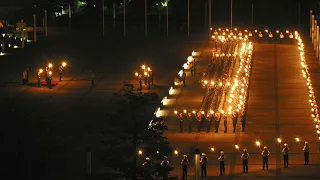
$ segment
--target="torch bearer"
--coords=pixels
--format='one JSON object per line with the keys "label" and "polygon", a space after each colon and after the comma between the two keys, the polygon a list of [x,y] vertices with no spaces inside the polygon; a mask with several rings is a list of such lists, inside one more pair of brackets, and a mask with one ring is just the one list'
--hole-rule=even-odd
{"label": "torch bearer", "polygon": [[37,84],[38,82],[38,86],[39,88],[41,84],[40,80],[41,82],[41,75],[43,71],[42,69],[39,69],[38,74],[38,80]]}
{"label": "torch bearer", "polygon": [[59,68],[60,73],[60,77],[59,80],[62,81],[62,78],[63,70],[67,65],[67,63],[66,62],[62,62],[61,66]]}
{"label": "torch bearer", "polygon": [[49,89],[52,89],[52,71],[49,71],[48,74],[49,75],[48,78],[49,79],[48,83]]}

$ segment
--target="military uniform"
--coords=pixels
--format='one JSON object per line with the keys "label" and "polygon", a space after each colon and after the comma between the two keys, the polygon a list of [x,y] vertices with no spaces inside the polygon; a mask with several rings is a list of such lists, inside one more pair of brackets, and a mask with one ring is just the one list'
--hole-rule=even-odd
{"label": "military uniform", "polygon": [[290,151],[286,143],[285,146],[282,150],[283,157],[284,163],[284,168],[288,168],[288,163],[289,165],[288,160],[289,151]]}
{"label": "military uniform", "polygon": [[304,157],[304,165],[308,165],[309,163],[309,154],[310,148],[307,142],[305,142],[305,146],[303,147]]}
{"label": "military uniform", "polygon": [[219,162],[220,166],[220,176],[226,175],[225,174],[225,162],[226,158],[223,151],[222,152],[221,150],[220,155],[218,159],[220,163]]}
{"label": "military uniform", "polygon": [[248,171],[248,160],[250,156],[249,155],[249,154],[245,148],[244,151],[242,155],[241,154],[241,158],[243,162],[243,173],[247,173]]}
{"label": "military uniform", "polygon": [[205,154],[206,153],[202,153],[202,156],[200,160],[201,168],[201,176],[202,178],[206,178],[207,176],[207,165],[208,159]]}
{"label": "military uniform", "polygon": [[266,169],[265,168],[265,166],[268,171],[268,157],[270,154],[270,153],[267,149],[267,147],[264,147],[264,149],[261,153],[262,156],[263,166],[262,170]]}

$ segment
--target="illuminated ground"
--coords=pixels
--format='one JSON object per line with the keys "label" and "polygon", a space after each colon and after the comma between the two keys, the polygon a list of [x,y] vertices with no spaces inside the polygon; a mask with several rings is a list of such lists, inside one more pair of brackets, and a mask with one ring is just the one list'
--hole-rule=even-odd
{"label": "illuminated ground", "polygon": [[[106,124],[105,115],[112,110],[112,103],[110,99],[113,93],[120,89],[123,81],[131,80],[134,72],[143,62],[150,63],[154,70],[157,87],[154,91],[160,92],[166,90],[173,77],[176,68],[180,66],[188,54],[196,47],[203,47],[202,35],[187,38],[183,35],[171,37],[151,37],[146,38],[141,36],[133,37],[106,37],[105,41],[93,36],[82,36],[85,38],[49,36],[47,41],[43,40],[35,44],[31,48],[17,51],[14,56],[0,57],[0,64],[2,68],[0,79],[0,91],[1,107],[1,132],[3,132],[2,154],[1,158],[6,167],[2,173],[2,177],[11,177],[35,179],[83,179],[85,172],[85,156],[86,148],[91,146],[93,153],[93,171],[97,171],[100,164],[99,153],[101,138],[101,132]],[[56,65],[67,56],[70,67],[65,71],[64,81],[57,86],[50,90],[45,87],[39,88],[31,86],[21,86],[20,74],[25,67],[31,68],[30,82],[35,84],[37,68],[45,65],[50,60],[54,61]],[[91,90],[91,69],[95,71],[96,81],[96,86]],[[54,80],[57,80],[58,70],[56,66]]]}
{"label": "illuminated ground", "polygon": [[[194,163],[193,156],[193,148],[200,148],[201,151],[207,153],[209,159],[208,176],[214,177],[219,175],[219,163],[217,159],[220,151],[224,151],[227,155],[226,170],[226,175],[234,179],[253,178],[262,178],[266,179],[283,178],[289,179],[294,178],[304,179],[313,178],[320,178],[317,172],[320,155],[318,151],[318,138],[311,114],[311,110],[308,101],[308,93],[304,78],[302,78],[299,52],[296,45],[264,44],[255,44],[253,59],[253,65],[249,95],[247,117],[247,127],[245,132],[240,132],[241,123],[238,123],[237,132],[233,135],[231,120],[228,121],[228,134],[223,133],[223,123],[220,127],[219,133],[187,133],[187,123],[185,126],[183,134],[179,133],[179,123],[177,119],[172,116],[166,119],[169,125],[169,131],[166,133],[172,146],[178,149],[180,154],[171,158],[171,164],[176,168],[171,174],[181,176],[181,169],[180,164],[182,154],[188,154],[192,165]],[[189,86],[181,91],[178,95],[174,97],[175,103],[168,108],[169,110],[198,107],[200,106],[204,92],[198,82],[200,80],[193,77],[188,77],[187,80]],[[268,146],[272,154],[269,159],[269,171],[262,171],[262,162],[259,149],[255,144],[255,140],[259,140],[263,146]],[[282,168],[282,156],[280,153],[280,148],[277,142],[277,137],[281,137],[283,143],[288,143],[291,151],[289,158],[289,169]],[[240,149],[247,148],[251,156],[249,163],[249,174],[242,174],[242,162],[240,158],[241,153],[233,148],[237,143],[240,147]],[[308,141],[312,149],[310,166],[304,166],[302,149],[304,141]],[[199,60],[200,69],[203,69],[211,55],[208,51],[211,48],[209,44],[206,48],[202,49],[203,53]],[[314,56],[314,52],[307,51],[307,61],[310,65],[312,75],[319,71],[319,67],[316,67]],[[189,167],[189,175],[194,176],[194,166]],[[317,77],[314,77],[314,88],[318,89],[316,81]],[[299,137],[301,142],[299,143],[295,141],[295,137]],[[215,152],[210,152],[210,147],[215,147]]]}

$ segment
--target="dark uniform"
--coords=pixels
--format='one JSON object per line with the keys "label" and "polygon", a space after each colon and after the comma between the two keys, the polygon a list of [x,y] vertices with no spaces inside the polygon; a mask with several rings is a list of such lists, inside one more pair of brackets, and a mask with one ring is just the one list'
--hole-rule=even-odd
{"label": "dark uniform", "polygon": [[290,33],[289,37],[291,45],[293,43],[293,39],[294,37],[292,33]]}
{"label": "dark uniform", "polygon": [[26,70],[24,70],[22,74],[22,85],[26,85],[26,84],[27,80],[26,82],[27,74]]}
{"label": "dark uniform", "polygon": [[183,115],[181,112],[178,116],[178,117],[180,124],[180,133],[184,132],[183,131]]}
{"label": "dark uniform", "polygon": [[263,35],[260,31],[259,34],[259,41],[262,41]]}
{"label": "dark uniform", "polygon": [[202,178],[206,178],[207,176],[207,165],[208,159],[205,154],[206,153],[202,153],[202,156],[200,160],[201,168],[201,176]]}
{"label": "dark uniform", "polygon": [[273,39],[273,35],[270,31],[269,36],[269,43],[272,43]]}
{"label": "dark uniform", "polygon": [[62,76],[63,70],[63,66],[59,66],[59,72],[60,76],[59,80],[62,81]]}
{"label": "dark uniform", "polygon": [[226,175],[225,174],[225,162],[226,158],[223,151],[222,152],[221,150],[220,155],[218,159],[220,163],[220,176]]}
{"label": "dark uniform", "polygon": [[248,160],[250,156],[249,155],[246,148],[245,150],[244,148],[244,151],[242,155],[241,154],[241,158],[243,162],[243,173],[247,173],[248,171]]}
{"label": "dark uniform", "polygon": [[284,168],[288,168],[288,161],[289,149],[287,145],[288,144],[285,144],[283,149],[282,150],[283,157],[284,161]]}
{"label": "dark uniform", "polygon": [[244,115],[242,115],[241,120],[242,128],[242,132],[246,131],[245,130],[246,123],[246,119]]}
{"label": "dark uniform", "polygon": [[144,174],[143,172],[144,179],[151,179],[151,165],[150,158],[147,157],[145,162],[142,164],[144,169]]}
{"label": "dark uniform", "polygon": [[233,125],[233,131],[235,134],[237,122],[237,115],[233,115],[232,119]]}
{"label": "dark uniform", "polygon": [[168,161],[166,156],[165,155],[164,159],[160,164],[162,167],[162,176],[163,180],[167,180],[168,179],[169,165],[169,161]]}
{"label": "dark uniform", "polygon": [[214,118],[215,122],[215,133],[218,133],[220,122],[221,115],[220,118],[218,114],[216,114]]}
{"label": "dark uniform", "polygon": [[303,147],[304,157],[304,165],[308,165],[309,163],[309,154],[310,148],[307,142],[305,142],[305,146]]}
{"label": "dark uniform", "polygon": [[140,87],[139,89],[141,92],[142,88],[142,78],[143,77],[139,76],[139,87]]}
{"label": "dark uniform", "polygon": [[224,116],[224,133],[227,133],[227,116]]}
{"label": "dark uniform", "polygon": [[188,130],[189,128],[189,133],[193,132],[192,131],[192,113],[188,113],[187,116],[189,123],[189,127]]}
{"label": "dark uniform", "polygon": [[282,45],[284,38],[284,36],[282,32],[281,31],[279,38],[280,36],[280,42]]}
{"label": "dark uniform", "polygon": [[187,179],[188,174],[188,170],[189,162],[187,156],[188,155],[184,155],[184,157],[182,161],[181,160],[182,170],[182,179]]}
{"label": "dark uniform", "polygon": [[268,151],[266,146],[265,146],[263,151],[261,152],[263,164],[263,166],[262,170],[265,170],[265,166],[268,171],[268,157],[270,154],[270,152]]}

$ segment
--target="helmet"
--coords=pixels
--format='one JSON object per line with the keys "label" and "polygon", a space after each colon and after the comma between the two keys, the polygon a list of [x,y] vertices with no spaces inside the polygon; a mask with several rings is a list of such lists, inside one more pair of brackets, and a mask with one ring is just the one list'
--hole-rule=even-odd
{"label": "helmet", "polygon": [[207,154],[203,153],[202,152],[202,156],[205,156]]}
{"label": "helmet", "polygon": [[243,149],[244,152],[247,152],[247,149]]}
{"label": "helmet", "polygon": [[222,151],[219,153],[224,154],[224,151]]}
{"label": "helmet", "polygon": [[305,140],[305,144],[308,144],[307,140],[306,142]]}
{"label": "helmet", "polygon": [[186,158],[187,156],[188,155],[184,155],[182,156]]}
{"label": "helmet", "polygon": [[289,144],[285,143],[284,146],[287,147],[288,145]]}
{"label": "helmet", "polygon": [[264,146],[264,149],[267,149],[267,146]]}
{"label": "helmet", "polygon": [[151,159],[148,157],[147,156],[146,161],[149,161]]}

